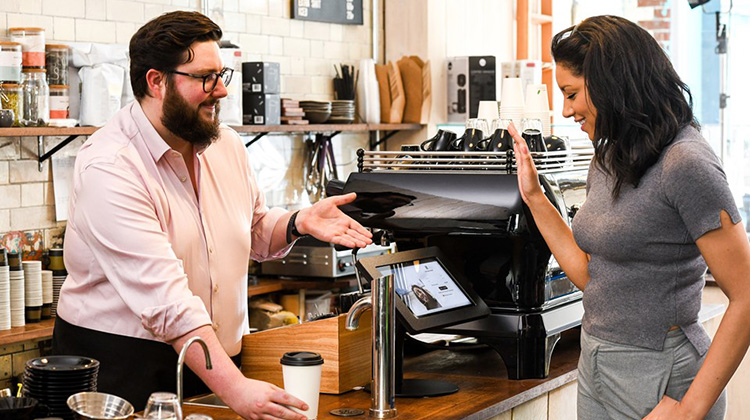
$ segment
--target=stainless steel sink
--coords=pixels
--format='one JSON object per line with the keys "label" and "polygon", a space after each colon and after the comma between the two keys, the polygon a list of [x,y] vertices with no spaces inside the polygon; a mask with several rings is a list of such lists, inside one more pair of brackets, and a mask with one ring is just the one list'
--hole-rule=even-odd
{"label": "stainless steel sink", "polygon": [[228,408],[227,404],[224,403],[219,397],[212,393],[200,396],[192,397],[184,400],[183,404],[188,405],[214,407]]}

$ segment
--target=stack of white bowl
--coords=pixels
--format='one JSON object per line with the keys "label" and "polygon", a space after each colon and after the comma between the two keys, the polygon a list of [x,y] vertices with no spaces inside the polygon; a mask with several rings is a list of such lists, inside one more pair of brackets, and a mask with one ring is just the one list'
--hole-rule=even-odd
{"label": "stack of white bowl", "polygon": [[42,285],[43,301],[43,305],[42,318],[50,318],[51,307],[54,299],[53,290],[53,272],[50,270],[42,270]]}
{"label": "stack of white bowl", "polygon": [[551,135],[551,118],[549,106],[547,88],[545,84],[530,84],[527,86],[524,112],[524,117],[530,119],[537,119],[541,120],[543,129],[543,136],[547,137]]}
{"label": "stack of white bowl", "polygon": [[4,257],[1,265],[0,266],[0,330],[7,330],[11,328],[10,301],[10,288],[9,267]]}
{"label": "stack of white bowl", "polygon": [[512,120],[517,129],[521,130],[522,122],[524,115],[524,100],[522,86],[522,82],[520,78],[504,78],[502,84],[500,108],[500,118]]}
{"label": "stack of white bowl", "polygon": [[9,274],[10,296],[11,327],[25,326],[25,288],[24,273],[20,263],[20,255],[16,254],[9,254],[9,260],[10,270]]}
{"label": "stack of white bowl", "polygon": [[22,261],[25,280],[25,304],[27,311],[27,322],[38,322],[41,318],[41,311],[43,303],[42,273],[42,266],[41,261]]}

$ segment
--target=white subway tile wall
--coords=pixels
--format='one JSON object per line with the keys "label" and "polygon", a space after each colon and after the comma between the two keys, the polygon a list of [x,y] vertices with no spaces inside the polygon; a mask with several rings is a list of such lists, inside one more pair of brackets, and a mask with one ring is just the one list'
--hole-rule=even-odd
{"label": "white subway tile wall", "polygon": [[[227,39],[243,48],[243,61],[272,61],[280,63],[282,76],[282,96],[300,99],[332,99],[332,80],[335,63],[355,64],[371,55],[371,0],[364,0],[364,25],[339,25],[291,19],[291,0],[214,0],[210,2],[210,17],[221,25]],[[137,29],[150,19],[172,10],[200,10],[200,0],[0,0],[0,38],[4,38],[9,27],[41,27],[45,29],[47,42],[90,42],[127,44]],[[43,230],[46,238],[60,238],[64,222],[55,222],[54,196],[50,162],[44,162],[42,173],[38,170],[36,137],[0,137],[0,238],[9,231]],[[270,205],[294,208],[308,203],[300,170],[266,168],[269,153],[281,158],[281,166],[289,167],[294,162],[299,163],[304,153],[304,141],[301,135],[270,135],[260,141],[270,143],[264,147],[253,146],[249,150],[256,171],[262,175]],[[368,138],[366,134],[341,134],[334,141],[339,173],[345,175],[355,168],[356,149],[365,146]],[[86,138],[79,138],[60,153],[74,154]],[[49,150],[64,138],[50,137],[45,140],[45,150]],[[233,83],[242,83],[238,77]]]}

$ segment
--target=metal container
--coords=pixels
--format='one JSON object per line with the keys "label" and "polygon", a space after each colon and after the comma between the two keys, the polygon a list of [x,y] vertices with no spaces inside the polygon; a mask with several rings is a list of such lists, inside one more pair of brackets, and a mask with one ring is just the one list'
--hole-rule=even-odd
{"label": "metal container", "polygon": [[129,402],[122,398],[110,394],[95,392],[81,392],[70,396],[67,400],[67,405],[74,414],[74,418],[82,420],[127,420],[134,412],[134,408]]}

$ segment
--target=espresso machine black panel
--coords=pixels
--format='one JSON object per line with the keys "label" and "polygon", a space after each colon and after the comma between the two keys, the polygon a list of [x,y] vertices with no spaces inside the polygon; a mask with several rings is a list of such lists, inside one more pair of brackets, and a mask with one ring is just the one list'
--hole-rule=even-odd
{"label": "espresso machine black panel", "polygon": [[[579,325],[583,311],[580,292],[561,270],[540,233],[530,212],[521,199],[512,151],[502,152],[408,152],[371,152],[359,151],[358,172],[351,174],[340,193],[357,192],[357,200],[342,209],[365,226],[389,231],[401,251],[433,246],[438,247],[454,268],[460,271],[491,310],[489,317],[435,331],[473,336],[496,349],[508,367],[509,377],[515,379],[545,377],[548,373],[549,359],[562,330]],[[568,224],[584,201],[586,176],[593,149],[532,153],[540,175],[540,181],[547,196]]]}

